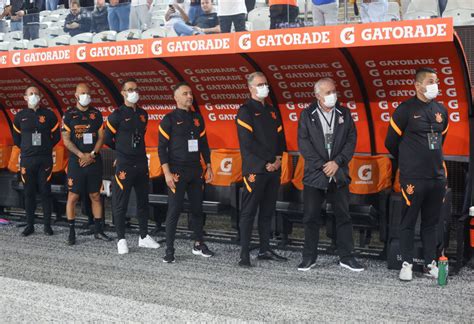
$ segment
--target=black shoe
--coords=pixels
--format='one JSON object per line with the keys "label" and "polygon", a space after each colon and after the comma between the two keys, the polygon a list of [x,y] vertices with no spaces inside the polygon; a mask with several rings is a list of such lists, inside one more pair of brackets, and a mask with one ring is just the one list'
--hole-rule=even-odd
{"label": "black shoe", "polygon": [[166,254],[164,258],[163,257],[163,262],[166,263],[175,263],[175,259],[174,254]]}
{"label": "black shoe", "polygon": [[44,231],[45,235],[52,236],[54,234],[52,229],[50,225],[44,225]]}
{"label": "black shoe", "polygon": [[195,255],[199,255],[208,258],[214,256],[214,252],[210,251],[206,244],[202,243],[198,244],[200,245],[194,245],[192,252]]}
{"label": "black shoe", "polygon": [[98,233],[95,233],[94,236],[95,239],[106,241],[111,241],[113,240],[104,233],[102,232]]}
{"label": "black shoe", "polygon": [[23,234],[21,235],[26,237],[34,233],[35,229],[34,231],[34,226],[26,226],[22,233]]}
{"label": "black shoe", "polygon": [[303,260],[298,266],[298,271],[307,271],[315,267],[316,265],[316,260],[304,259]]}
{"label": "black shoe", "polygon": [[67,245],[71,246],[76,244],[76,239],[75,230],[73,229],[71,230],[70,230],[68,238]]}
{"label": "black shoe", "polygon": [[339,265],[352,271],[359,272],[364,271],[364,267],[354,258],[352,257],[350,258],[342,259],[339,263]]}
{"label": "black shoe", "polygon": [[283,261],[287,261],[287,258],[281,256],[275,252],[270,250],[269,251],[261,252],[258,254],[257,258],[260,260],[268,260]]}
{"label": "black shoe", "polygon": [[240,260],[238,264],[241,267],[248,268],[252,267],[251,262],[250,264],[250,259],[246,258],[244,258]]}

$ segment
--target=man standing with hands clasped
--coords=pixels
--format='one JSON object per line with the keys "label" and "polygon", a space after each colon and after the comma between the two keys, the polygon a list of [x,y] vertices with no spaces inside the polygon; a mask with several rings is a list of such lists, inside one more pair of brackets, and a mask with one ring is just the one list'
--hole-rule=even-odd
{"label": "man standing with hands clasped", "polygon": [[337,104],[337,96],[335,83],[332,79],[324,78],[316,82],[314,89],[317,100],[302,112],[299,120],[298,137],[299,150],[305,162],[303,182],[304,186],[304,214],[303,221],[305,233],[305,238],[302,261],[298,267],[298,271],[308,271],[316,265],[318,243],[321,220],[321,207],[324,201],[330,194],[333,198],[334,214],[336,222],[336,244],[340,259],[339,265],[350,270],[359,272],[365,270],[352,255],[353,251],[352,223],[349,213],[349,185],[350,181],[348,165],[354,153],[357,138],[356,129],[349,110]]}
{"label": "man standing with hands clasped", "polygon": [[250,267],[250,244],[254,220],[258,208],[259,209],[258,224],[260,243],[260,250],[257,258],[261,260],[284,260],[270,249],[270,242],[272,218],[275,212],[276,203],[280,182],[282,154],[286,149],[283,127],[279,115],[274,107],[265,102],[269,92],[267,80],[262,72],[254,72],[248,76],[248,84],[251,98],[239,108],[237,115],[237,128],[242,160],[242,172],[244,184],[242,199],[242,209],[240,217],[240,236],[241,250],[239,266]]}

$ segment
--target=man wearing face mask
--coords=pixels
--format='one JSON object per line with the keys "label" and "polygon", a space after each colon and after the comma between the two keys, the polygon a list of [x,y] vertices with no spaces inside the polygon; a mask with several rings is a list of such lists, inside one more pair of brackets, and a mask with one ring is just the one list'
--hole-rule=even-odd
{"label": "man wearing face mask", "polygon": [[404,200],[400,229],[400,248],[403,262],[399,276],[400,280],[409,281],[413,278],[412,272],[414,248],[414,235],[415,227],[418,216],[421,210],[421,235],[426,266],[424,270],[426,275],[434,278],[438,278],[437,257],[437,226],[441,212],[447,179],[443,165],[444,158],[442,148],[448,129],[448,120],[447,109],[440,103],[435,100],[438,94],[438,80],[436,71],[430,68],[421,68],[416,72],[415,81],[416,96],[400,104],[393,114],[390,122],[385,143],[386,148],[399,163],[400,183]]}
{"label": "man wearing face mask", "polygon": [[303,221],[305,234],[305,239],[302,257],[302,261],[298,267],[298,271],[307,271],[315,266],[318,254],[319,231],[321,222],[321,206],[327,197],[333,198],[334,213],[336,224],[336,243],[339,256],[339,266],[358,272],[365,270],[353,256],[352,222],[349,213],[349,169],[348,165],[354,153],[357,139],[356,129],[349,110],[337,103],[337,94],[334,80],[326,77],[316,82],[314,87],[315,95],[317,100],[301,113],[298,130],[298,144],[300,153],[305,160],[303,181],[304,213]]}
{"label": "man wearing face mask", "polygon": [[177,109],[166,115],[159,126],[159,144],[158,149],[160,160],[168,188],[168,210],[166,220],[166,239],[167,245],[166,254],[162,262],[169,263],[175,262],[174,253],[174,243],[177,224],[181,213],[185,194],[186,192],[190,202],[192,213],[191,225],[195,236],[195,242],[192,250],[193,254],[211,258],[214,254],[203,241],[203,215],[202,211],[203,191],[203,172],[200,160],[202,156],[207,166],[205,177],[205,183],[211,183],[213,176],[210,161],[210,152],[207,139],[204,121],[201,114],[193,111],[193,98],[192,91],[189,85],[185,83],[178,83],[174,89],[174,93]]}
{"label": "man wearing face mask", "polygon": [[81,194],[86,192],[91,200],[91,204],[95,225],[95,229],[94,238],[103,240],[110,241],[109,237],[103,233],[102,220],[102,204],[100,196],[100,190],[102,182],[102,161],[99,153],[104,141],[103,122],[102,114],[96,109],[90,106],[91,101],[90,90],[87,84],[81,83],[77,85],[75,94],[76,102],[76,107],[70,109],[64,114],[62,130],[63,142],[67,149],[71,152],[68,163],[67,183],[69,192],[67,202],[66,211],[69,227],[68,245],[74,245],[76,242],[75,225],[75,208]]}
{"label": "man wearing face mask", "polygon": [[24,236],[28,236],[34,232],[34,222],[36,202],[36,190],[39,189],[43,206],[44,228],[44,233],[48,235],[54,235],[50,225],[51,215],[51,186],[50,182],[52,174],[53,165],[52,152],[54,146],[59,142],[60,138],[59,122],[55,114],[49,109],[40,106],[41,96],[39,90],[36,86],[29,86],[25,91],[24,100],[28,103],[28,108],[24,109],[17,113],[14,119],[12,133],[15,145],[19,147],[21,151],[20,172],[21,179],[24,185],[26,218],[27,218],[27,225],[22,234]]}
{"label": "man wearing face mask", "polygon": [[124,104],[113,112],[108,118],[105,131],[105,144],[116,151],[116,170],[113,183],[112,192],[114,199],[113,213],[117,230],[118,242],[117,246],[119,254],[125,254],[129,252],[128,246],[125,237],[125,219],[129,199],[132,188],[135,189],[137,204],[137,215],[139,223],[139,247],[158,249],[160,245],[148,235],[148,191],[149,181],[148,164],[145,147],[145,136],[148,119],[148,115],[146,111],[138,106],[139,97],[137,81],[133,79],[127,79],[122,85],[121,93],[124,99]]}
{"label": "man wearing face mask", "polygon": [[249,252],[250,243],[254,220],[257,209],[259,209],[258,224],[260,243],[260,250],[257,259],[264,260],[284,259],[275,254],[270,248],[271,223],[275,208],[280,181],[282,153],[286,150],[286,146],[282,123],[278,111],[265,101],[269,93],[267,80],[262,72],[254,72],[248,76],[248,82],[251,98],[239,108],[236,121],[242,161],[242,170],[244,185],[242,197],[242,209],[240,217],[240,236],[241,250],[239,266],[246,267],[251,267]]}

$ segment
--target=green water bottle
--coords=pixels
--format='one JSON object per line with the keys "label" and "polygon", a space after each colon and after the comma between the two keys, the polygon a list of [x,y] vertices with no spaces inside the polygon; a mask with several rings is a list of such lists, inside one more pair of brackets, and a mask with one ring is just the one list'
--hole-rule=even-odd
{"label": "green water bottle", "polygon": [[448,277],[449,266],[448,263],[448,259],[444,254],[439,258],[438,265],[438,284],[439,286],[443,286],[447,285]]}

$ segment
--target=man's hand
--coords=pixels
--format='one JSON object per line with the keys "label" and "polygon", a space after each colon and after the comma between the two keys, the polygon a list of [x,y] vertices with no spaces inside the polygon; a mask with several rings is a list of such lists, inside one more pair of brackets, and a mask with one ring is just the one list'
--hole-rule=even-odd
{"label": "man's hand", "polygon": [[176,186],[175,183],[179,181],[179,175],[177,174],[172,174],[171,172],[167,172],[166,174],[165,172],[165,180],[167,185],[173,192],[176,190]]}
{"label": "man's hand", "polygon": [[95,162],[95,160],[91,155],[90,153],[81,153],[79,162],[81,167],[85,167]]}
{"label": "man's hand", "polygon": [[339,167],[337,163],[333,161],[329,161],[323,165],[323,171],[327,177],[333,177],[336,173]]}
{"label": "man's hand", "polygon": [[25,15],[25,11],[23,10],[21,10],[17,12],[16,13],[17,16],[22,17]]}
{"label": "man's hand", "polygon": [[80,26],[77,22],[73,22],[69,24],[66,26],[66,27],[70,29],[76,29],[80,27]]}
{"label": "man's hand", "polygon": [[269,172],[274,172],[275,170],[274,165],[271,163],[267,163],[266,166],[266,170]]}
{"label": "man's hand", "polygon": [[211,167],[208,167],[205,174],[205,182],[207,183],[211,183],[213,181],[214,177],[214,175]]}

